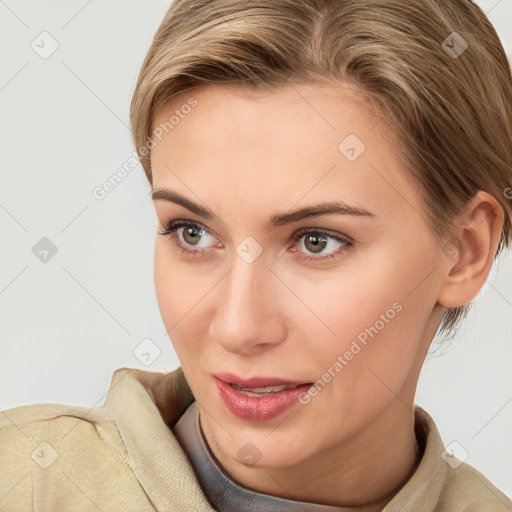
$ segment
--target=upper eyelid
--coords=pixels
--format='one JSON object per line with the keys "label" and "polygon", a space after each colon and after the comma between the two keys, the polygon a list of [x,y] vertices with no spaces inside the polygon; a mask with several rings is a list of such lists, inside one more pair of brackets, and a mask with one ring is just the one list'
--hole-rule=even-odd
{"label": "upper eyelid", "polygon": [[[185,225],[197,226],[209,233],[213,233],[209,229],[205,227],[202,223],[185,219],[183,219],[177,218],[179,219],[175,219],[168,222],[161,223],[160,226],[163,230],[166,230],[176,226],[177,225],[182,223]],[[183,227],[185,226],[181,226],[179,227]]]}
{"label": "upper eyelid", "polygon": [[348,241],[353,242],[353,239],[347,235],[340,233],[334,232],[330,230],[322,228],[310,227],[312,228],[301,228],[296,231],[292,236],[292,238],[298,237],[301,238],[306,234],[313,233],[318,233],[323,235],[327,235],[328,237],[336,239],[340,239],[343,241]]}
{"label": "upper eyelid", "polygon": [[[195,226],[199,227],[204,231],[214,237],[217,238],[215,234],[201,223],[199,222],[182,219],[176,219],[165,224],[162,228],[164,232],[170,228],[174,228],[175,230],[180,229],[187,226]],[[175,226],[180,224],[184,224],[181,226]]]}

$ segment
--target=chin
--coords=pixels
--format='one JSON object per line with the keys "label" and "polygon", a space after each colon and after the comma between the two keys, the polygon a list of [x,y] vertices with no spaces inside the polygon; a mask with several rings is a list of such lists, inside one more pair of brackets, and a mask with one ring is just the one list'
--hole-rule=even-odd
{"label": "chin", "polygon": [[299,464],[311,454],[304,450],[304,442],[297,441],[297,437],[291,433],[286,433],[291,442],[289,447],[277,436],[272,440],[262,435],[260,440],[256,437],[249,441],[246,437],[238,442],[231,441],[228,446],[223,447],[224,453],[236,463],[249,468],[276,469],[288,467]]}

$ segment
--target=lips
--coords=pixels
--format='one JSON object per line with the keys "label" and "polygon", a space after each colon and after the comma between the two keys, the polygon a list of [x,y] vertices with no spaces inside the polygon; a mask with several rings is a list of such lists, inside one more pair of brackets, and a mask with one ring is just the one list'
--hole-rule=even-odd
{"label": "lips", "polygon": [[232,374],[220,373],[213,376],[220,398],[229,411],[239,418],[250,421],[263,421],[272,419],[283,413],[284,411],[298,403],[299,397],[308,390],[313,383],[309,382],[287,380],[271,377],[256,377],[244,379]]}

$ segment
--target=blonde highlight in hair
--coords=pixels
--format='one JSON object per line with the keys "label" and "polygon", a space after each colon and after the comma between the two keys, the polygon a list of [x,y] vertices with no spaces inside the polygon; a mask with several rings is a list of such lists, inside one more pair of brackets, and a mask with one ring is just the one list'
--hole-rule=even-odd
{"label": "blonde highlight in hair", "polygon": [[[453,223],[475,193],[482,189],[494,196],[504,211],[504,224],[496,254],[496,259],[510,242],[512,231],[512,200],[504,191],[512,191],[512,78],[510,65],[496,31],[480,8],[469,0],[175,0],[159,26],[141,69],[131,104],[131,126],[134,143],[148,180],[152,184],[151,155],[147,148],[158,113],[179,94],[213,84],[235,84],[254,91],[272,91],[281,85],[297,83],[350,83],[376,103],[400,136],[408,167],[423,195],[430,228],[442,241],[450,238]],[[470,304],[446,310],[438,332],[452,333],[468,312]],[[468,45],[466,50],[456,58],[448,53],[444,44],[454,34]]]}

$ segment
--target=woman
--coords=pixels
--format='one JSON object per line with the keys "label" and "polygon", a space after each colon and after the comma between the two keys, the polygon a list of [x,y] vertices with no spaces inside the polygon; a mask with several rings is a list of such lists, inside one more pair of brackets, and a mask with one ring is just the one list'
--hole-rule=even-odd
{"label": "woman", "polygon": [[155,248],[155,286],[161,314],[182,366],[168,374],[124,368],[115,372],[105,405],[89,409],[61,405],[36,405],[8,410],[2,419],[1,510],[232,511],[512,511],[512,501],[477,470],[452,453],[459,448],[445,446],[430,415],[414,403],[416,385],[429,346],[436,333],[453,334],[485,282],[495,258],[509,245],[512,232],[512,84],[510,68],[496,33],[481,10],[470,1],[444,2],[433,0],[279,0],[241,1],[175,0],[158,29],[139,76],[131,108],[133,140],[149,181],[159,225]]}

